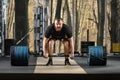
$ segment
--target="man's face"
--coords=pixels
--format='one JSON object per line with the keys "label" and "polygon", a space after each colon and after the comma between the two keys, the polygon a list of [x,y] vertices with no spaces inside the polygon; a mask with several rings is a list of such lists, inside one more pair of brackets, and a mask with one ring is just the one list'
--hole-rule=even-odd
{"label": "man's face", "polygon": [[63,22],[64,21],[60,20],[61,21],[55,20],[55,30],[57,31],[61,31],[63,23]]}

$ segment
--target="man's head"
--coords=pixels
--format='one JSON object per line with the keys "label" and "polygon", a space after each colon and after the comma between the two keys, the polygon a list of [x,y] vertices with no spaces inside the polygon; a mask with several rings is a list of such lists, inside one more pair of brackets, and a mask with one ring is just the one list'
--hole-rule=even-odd
{"label": "man's head", "polygon": [[55,30],[57,31],[61,31],[63,23],[63,19],[61,18],[56,18],[55,21]]}

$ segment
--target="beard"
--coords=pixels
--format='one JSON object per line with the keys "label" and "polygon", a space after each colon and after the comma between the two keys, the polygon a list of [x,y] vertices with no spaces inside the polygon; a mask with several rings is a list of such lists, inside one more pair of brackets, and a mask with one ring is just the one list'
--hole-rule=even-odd
{"label": "beard", "polygon": [[55,31],[61,31],[62,28],[60,27],[55,29],[57,30]]}

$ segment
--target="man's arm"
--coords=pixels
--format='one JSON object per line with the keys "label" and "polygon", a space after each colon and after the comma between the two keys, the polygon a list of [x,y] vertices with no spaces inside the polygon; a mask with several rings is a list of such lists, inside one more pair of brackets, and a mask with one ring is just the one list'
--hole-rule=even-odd
{"label": "man's arm", "polygon": [[45,37],[44,36],[43,43],[43,55],[46,59],[48,57],[47,48],[47,44],[49,39]]}
{"label": "man's arm", "polygon": [[74,57],[74,41],[72,36],[70,39],[69,37],[70,46],[71,52],[71,56],[70,56],[72,60]]}

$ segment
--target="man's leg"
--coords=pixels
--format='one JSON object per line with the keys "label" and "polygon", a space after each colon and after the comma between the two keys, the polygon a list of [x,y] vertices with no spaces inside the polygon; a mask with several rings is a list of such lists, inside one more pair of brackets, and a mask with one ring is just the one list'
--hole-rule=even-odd
{"label": "man's leg", "polygon": [[51,39],[50,41],[49,39],[48,46],[48,50],[49,60],[47,64],[45,65],[53,65],[52,59],[52,55],[53,53],[55,40]]}
{"label": "man's leg", "polygon": [[71,65],[68,58],[69,56],[69,42],[70,41],[66,40],[61,41],[63,42],[64,48],[65,60],[65,65],[68,65],[66,64]]}

